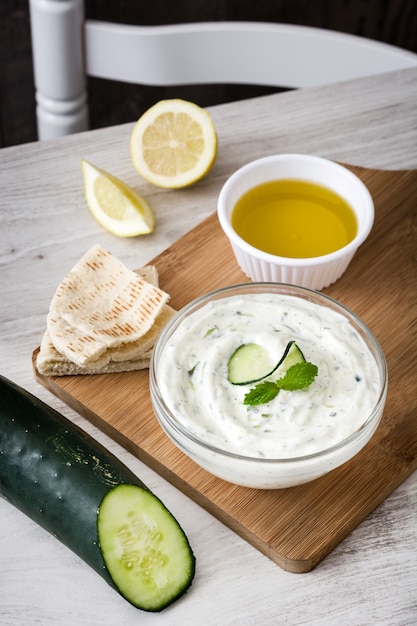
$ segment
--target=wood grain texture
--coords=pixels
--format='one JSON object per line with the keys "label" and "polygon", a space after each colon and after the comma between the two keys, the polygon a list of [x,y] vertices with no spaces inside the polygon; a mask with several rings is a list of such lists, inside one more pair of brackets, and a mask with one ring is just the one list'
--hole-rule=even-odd
{"label": "wood grain texture", "polygon": [[[300,573],[310,571],[417,467],[417,437],[415,375],[417,289],[417,262],[415,250],[417,219],[414,202],[417,191],[417,171],[396,172],[372,170],[349,166],[367,185],[374,199],[376,211],[375,223],[370,236],[357,253],[344,276],[324,291],[356,312],[373,330],[380,342],[387,358],[390,379],[387,403],[380,427],[366,448],[348,463],[312,483],[284,490],[256,490],[235,486],[218,479],[196,465],[174,446],[159,427],[150,403],[147,371],[99,376],[71,377],[42,377],[35,371],[38,381],[240,535],[285,570]],[[213,289],[247,280],[236,264],[232,252],[214,214],[151,261],[158,267],[161,286],[171,294],[173,307],[180,308],[195,297]]]}

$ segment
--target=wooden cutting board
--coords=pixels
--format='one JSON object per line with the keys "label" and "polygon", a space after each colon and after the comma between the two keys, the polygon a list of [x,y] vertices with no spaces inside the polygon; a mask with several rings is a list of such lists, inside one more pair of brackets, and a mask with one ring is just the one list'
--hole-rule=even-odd
{"label": "wooden cutting board", "polygon": [[[298,573],[310,571],[409,475],[417,468],[417,394],[416,371],[417,341],[416,336],[417,296],[416,224],[417,171],[389,172],[350,167],[367,185],[375,201],[376,219],[371,235],[359,250],[343,278],[324,291],[355,311],[372,329],[381,343],[388,362],[390,383],[387,402],[381,425],[365,449],[352,460],[324,477],[306,485],[282,490],[257,490],[235,486],[217,478],[200,468],[175,447],[159,427],[151,407],[148,384],[148,371],[95,376],[43,377],[35,370],[36,380],[126,448],[284,569]],[[248,281],[237,266],[228,243],[218,224],[216,215],[212,215],[152,261],[159,271],[161,287],[171,294],[171,305],[178,309],[199,295],[218,287]]]}

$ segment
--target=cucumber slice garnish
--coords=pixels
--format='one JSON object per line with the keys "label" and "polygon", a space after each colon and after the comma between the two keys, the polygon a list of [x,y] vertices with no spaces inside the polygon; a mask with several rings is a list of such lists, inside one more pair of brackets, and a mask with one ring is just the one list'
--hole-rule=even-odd
{"label": "cucumber slice garnish", "polygon": [[287,345],[281,359],[277,365],[273,373],[278,373],[280,374],[287,371],[289,368],[298,363],[305,362],[306,360],[302,352],[298,346],[295,341],[290,341]]}
{"label": "cucumber slice garnish", "polygon": [[318,372],[318,368],[314,364],[307,362],[302,352],[294,341],[290,341],[287,345],[283,355],[277,366],[268,378],[258,382],[256,386],[251,388],[244,398],[244,404],[251,406],[268,403],[276,397],[281,389],[289,391],[293,391],[307,387],[312,383]]}
{"label": "cucumber slice garnish", "polygon": [[100,546],[106,566],[114,583],[125,598],[138,608],[149,611],[160,611],[184,593],[190,585],[194,574],[195,560],[186,537],[176,520],[161,502],[150,492],[135,485],[120,484],[107,493],[100,506],[97,523]]}
{"label": "cucumber slice garnish", "polygon": [[276,366],[272,366],[269,352],[263,346],[253,343],[244,344],[238,347],[229,359],[228,368],[228,381],[235,385],[244,385],[258,382],[275,374],[281,374],[285,372],[292,366],[298,363],[307,361],[295,341],[290,341],[287,345],[281,358]]}
{"label": "cucumber slice garnish", "polygon": [[264,347],[254,343],[248,343],[238,347],[230,357],[228,365],[228,381],[235,385],[243,385],[253,383],[261,380],[272,373],[275,369],[271,363],[270,355]]}

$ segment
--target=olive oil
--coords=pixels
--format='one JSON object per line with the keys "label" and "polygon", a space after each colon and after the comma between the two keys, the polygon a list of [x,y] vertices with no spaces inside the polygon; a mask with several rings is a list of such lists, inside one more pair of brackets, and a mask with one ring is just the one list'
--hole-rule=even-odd
{"label": "olive oil", "polygon": [[326,255],[343,247],[353,240],[357,232],[356,217],[350,205],[340,196],[331,190],[318,184],[300,180],[287,179],[271,181],[255,187],[244,194],[237,202],[232,213],[232,226],[240,237],[253,246],[268,253],[289,258],[305,258]]}

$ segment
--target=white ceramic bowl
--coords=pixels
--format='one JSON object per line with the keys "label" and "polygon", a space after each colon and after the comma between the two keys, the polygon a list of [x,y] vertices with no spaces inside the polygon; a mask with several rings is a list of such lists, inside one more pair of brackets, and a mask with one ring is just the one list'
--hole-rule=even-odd
{"label": "white ceramic bowl", "polygon": [[[346,168],[332,161],[314,156],[295,154],[280,154],[259,159],[247,164],[235,172],[226,182],[221,190],[218,201],[218,218],[222,228],[229,240],[238,263],[245,274],[253,281],[265,281],[289,283],[317,290],[321,290],[337,280],[345,271],[358,248],[368,236],[374,222],[374,207],[372,198],[367,188],[358,177]],[[334,191],[348,202],[356,215],[358,228],[355,238],[344,247],[332,253],[312,258],[291,258],[276,256],[260,250],[248,243],[237,234],[231,224],[231,217],[235,204],[244,193],[260,184],[277,179],[295,179],[317,183]]]}
{"label": "white ceramic bowl", "polygon": [[[241,285],[223,288],[203,296],[187,305],[172,318],[159,337],[153,352],[150,368],[150,393],[155,414],[162,428],[175,445],[198,464],[211,473],[229,482],[244,486],[263,489],[285,488],[311,481],[325,474],[349,460],[361,450],[373,435],[381,420],[387,391],[388,379],[386,363],[383,353],[375,337],[366,325],[347,308],[325,295],[311,290],[290,285],[271,283],[249,283]],[[364,415],[360,426],[343,440],[321,451],[306,455],[288,458],[257,458],[234,453],[218,444],[209,443],[206,437],[197,434],[185,424],[181,409],[170,410],[170,401],[162,394],[161,369],[163,363],[165,371],[173,373],[176,366],[167,354],[166,349],[178,328],[202,307],[228,297],[247,294],[266,294],[292,295],[298,299],[305,300],[340,314],[359,335],[369,350],[375,362],[379,377],[379,383],[375,393],[376,399],[371,408]],[[362,402],[362,394],[358,402]]]}

